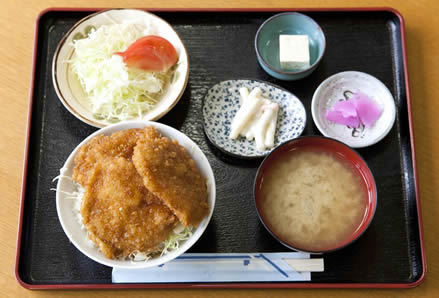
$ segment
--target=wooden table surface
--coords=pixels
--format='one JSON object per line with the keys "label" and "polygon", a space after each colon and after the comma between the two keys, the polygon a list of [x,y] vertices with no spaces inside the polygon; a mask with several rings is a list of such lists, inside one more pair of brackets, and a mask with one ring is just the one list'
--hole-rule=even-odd
{"label": "wooden table surface", "polygon": [[[344,0],[334,1],[314,0],[276,1],[262,0],[257,1],[241,0],[197,0],[184,1],[180,0],[155,1],[145,0],[129,1],[101,0],[24,0],[20,1],[2,0],[0,12],[0,103],[1,110],[0,141],[0,193],[4,194],[1,199],[0,216],[0,297],[74,296],[79,295],[98,297],[128,297],[146,295],[150,297],[176,297],[235,296],[239,297],[258,296],[284,297],[289,296],[306,297],[319,295],[343,297],[352,296],[360,297],[407,296],[439,297],[439,242],[436,231],[439,225],[439,194],[435,184],[439,179],[439,161],[433,157],[435,153],[439,153],[439,137],[436,131],[435,121],[439,106],[439,19],[436,14],[439,10],[439,0],[386,0],[364,1]],[[299,7],[393,7],[403,15],[406,25],[406,39],[412,104],[419,184],[428,267],[426,279],[421,285],[413,289],[394,290],[388,289],[329,289],[307,290],[300,289],[254,290],[247,289],[239,290],[226,289],[180,290],[173,289],[167,290],[73,291],[32,291],[22,288],[15,279],[14,271],[16,240],[26,125],[27,125],[28,97],[31,74],[34,26],[38,14],[47,7],[123,7],[139,8],[167,7],[172,8],[205,7],[285,7],[293,9]]]}

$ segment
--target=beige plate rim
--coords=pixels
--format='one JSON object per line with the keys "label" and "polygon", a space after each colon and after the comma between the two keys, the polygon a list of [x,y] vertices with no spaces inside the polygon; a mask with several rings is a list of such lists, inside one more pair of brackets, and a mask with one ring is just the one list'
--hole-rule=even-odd
{"label": "beige plate rim", "polygon": [[[97,128],[102,128],[112,124],[106,124],[95,121],[84,116],[70,105],[68,100],[65,97],[59,85],[57,75],[58,71],[56,65],[59,58],[59,54],[61,49],[65,44],[68,38],[76,28],[84,22],[100,14],[116,10],[126,10],[124,9],[106,9],[91,14],[83,18],[74,24],[61,39],[56,47],[52,62],[52,79],[55,91],[59,99],[65,108],[78,119],[88,124]],[[189,56],[186,48],[182,40],[177,32],[172,27],[169,23],[160,17],[145,10],[137,9],[129,9],[142,12],[160,19],[170,27],[176,33],[177,37],[181,43],[187,58],[187,66],[183,86],[176,98],[170,105],[159,114],[154,117],[138,119],[129,119],[132,120],[143,120],[154,121],[159,119],[169,112],[180,100],[187,86],[189,74]]]}

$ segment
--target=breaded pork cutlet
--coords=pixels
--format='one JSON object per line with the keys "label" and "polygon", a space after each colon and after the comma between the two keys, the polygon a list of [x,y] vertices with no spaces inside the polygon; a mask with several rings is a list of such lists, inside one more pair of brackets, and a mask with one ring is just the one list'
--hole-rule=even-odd
{"label": "breaded pork cutlet", "polygon": [[92,170],[88,173],[89,179],[81,206],[81,214],[91,240],[97,244],[106,257],[113,259],[127,257],[134,252],[151,252],[156,251],[158,247],[168,236],[177,223],[177,219],[170,209],[164,205],[144,187],[142,180],[131,161],[119,156],[120,157],[99,159]]}
{"label": "breaded pork cutlet", "polygon": [[176,141],[172,141],[166,137],[161,136],[157,130],[153,127],[145,127],[143,136],[139,138],[136,146],[135,146],[132,160],[139,174],[143,177],[143,181],[146,188],[163,201],[175,214],[184,226],[197,226],[208,213],[207,190],[206,179],[202,176],[200,171],[191,157],[184,148]]}
{"label": "breaded pork cutlet", "polygon": [[88,177],[96,162],[108,157],[122,157],[131,160],[133,153],[133,149],[137,142],[139,136],[143,134],[143,129],[129,129],[116,132],[109,136],[101,135],[94,137],[86,144],[81,147],[75,157],[75,165],[73,173],[73,179],[84,187],[85,187],[88,181]]}
{"label": "breaded pork cutlet", "polygon": [[186,226],[197,226],[208,212],[206,180],[202,176],[194,161],[181,145],[162,136],[152,126],[144,129],[130,129],[116,132],[109,136],[97,136],[81,147],[76,156],[73,177],[85,190],[82,200],[81,208],[82,222],[86,227],[90,239],[98,246],[105,256],[112,259],[125,258],[139,252],[148,253],[160,250],[161,245],[168,237],[179,221]]}

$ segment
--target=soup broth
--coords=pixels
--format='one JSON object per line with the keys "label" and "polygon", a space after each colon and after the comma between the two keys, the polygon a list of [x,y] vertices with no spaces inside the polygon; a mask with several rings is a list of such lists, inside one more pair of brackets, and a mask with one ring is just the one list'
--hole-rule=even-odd
{"label": "soup broth", "polygon": [[342,160],[332,153],[315,150],[298,150],[281,156],[270,164],[264,175],[261,187],[261,214],[267,226],[283,241],[299,249],[307,251],[324,251],[340,245],[350,237],[359,227],[364,219],[367,208],[367,193],[361,177],[353,166]]}

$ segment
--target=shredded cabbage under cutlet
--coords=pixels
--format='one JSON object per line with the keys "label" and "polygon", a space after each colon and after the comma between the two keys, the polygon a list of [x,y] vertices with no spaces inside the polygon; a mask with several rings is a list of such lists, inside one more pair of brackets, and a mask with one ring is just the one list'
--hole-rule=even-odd
{"label": "shredded cabbage under cutlet", "polygon": [[97,119],[104,119],[108,121],[120,121],[140,117],[154,106],[170,78],[172,70],[164,73],[141,71],[127,67],[120,56],[112,53],[125,51],[132,43],[141,37],[148,34],[148,28],[143,28],[135,24],[113,24],[111,25],[103,25],[96,30],[92,29],[86,38],[74,40],[73,45],[76,54],[68,62],[77,76],[84,90],[88,97],[92,112]]}

